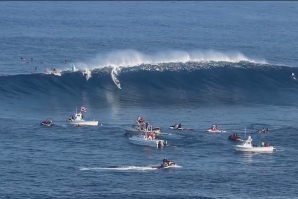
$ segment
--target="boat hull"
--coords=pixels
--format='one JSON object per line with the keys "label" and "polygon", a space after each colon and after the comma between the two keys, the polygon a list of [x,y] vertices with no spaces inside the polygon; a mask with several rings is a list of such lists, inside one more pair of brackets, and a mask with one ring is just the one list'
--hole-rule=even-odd
{"label": "boat hull", "polygon": [[246,152],[272,152],[276,149],[275,148],[271,146],[267,147],[244,147],[240,145],[236,145],[235,147],[234,145],[234,149],[237,151]]}
{"label": "boat hull", "polygon": [[227,131],[221,130],[214,130],[208,129],[207,132],[216,133],[225,133]]}
{"label": "boat hull", "polygon": [[51,126],[52,124],[53,123],[47,124],[42,122],[41,125],[44,126]]}
{"label": "boat hull", "polygon": [[133,136],[134,135],[138,135],[145,132],[141,131],[135,130],[131,130],[125,129],[126,133],[132,135]]}
{"label": "boat hull", "polygon": [[155,147],[164,147],[162,146],[166,145],[164,140],[152,140],[146,139],[142,136],[133,136],[129,138],[129,142],[133,144],[146,146]]}
{"label": "boat hull", "polygon": [[97,121],[70,121],[68,123],[73,125],[77,125],[84,126],[82,125],[91,126],[98,126],[99,122]]}

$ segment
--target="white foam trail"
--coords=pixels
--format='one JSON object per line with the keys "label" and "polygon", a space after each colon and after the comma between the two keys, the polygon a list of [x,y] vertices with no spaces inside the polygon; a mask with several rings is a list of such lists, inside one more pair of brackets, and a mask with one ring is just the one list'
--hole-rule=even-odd
{"label": "white foam trail", "polygon": [[261,63],[266,64],[266,60],[258,60],[250,59],[245,56],[239,52],[227,52],[225,53],[213,50],[203,51],[198,50],[194,51],[170,51],[158,52],[154,54],[145,54],[135,50],[118,50],[110,53],[99,55],[94,59],[87,63],[77,63],[77,68],[86,68],[86,67],[94,69],[97,68],[101,68],[109,66],[114,68],[123,67],[129,67],[138,66],[144,64],[154,64],[167,63],[180,62],[184,63],[189,62],[208,62],[213,61],[218,62],[223,61],[228,62],[232,62],[236,63],[242,61],[246,61],[256,63]]}
{"label": "white foam trail", "polygon": [[114,170],[125,171],[132,170],[143,171],[152,170],[156,170],[156,168],[153,168],[149,166],[145,167],[133,166],[125,166],[121,167],[113,168],[105,167],[107,168],[103,167],[93,167],[89,168],[85,167],[79,169],[82,171],[93,170]]}
{"label": "white foam trail", "polygon": [[[124,166],[122,167],[111,168],[107,167],[82,167],[78,170],[84,171],[93,170],[111,170],[126,171],[133,170],[138,171],[142,171],[157,170],[157,168],[152,168],[152,166],[142,166],[144,167],[138,166]],[[174,166],[170,166],[166,168],[163,169],[176,168],[181,168],[181,166],[177,165],[172,165]]]}

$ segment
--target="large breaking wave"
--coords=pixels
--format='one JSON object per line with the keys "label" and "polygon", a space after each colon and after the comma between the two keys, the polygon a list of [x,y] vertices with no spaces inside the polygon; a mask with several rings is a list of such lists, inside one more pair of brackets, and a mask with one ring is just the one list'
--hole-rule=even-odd
{"label": "large breaking wave", "polygon": [[[285,105],[291,105],[296,104],[297,98],[296,89],[298,85],[296,81],[291,77],[291,72],[298,73],[298,69],[294,67],[268,64],[263,60],[251,60],[239,53],[230,54],[217,53],[212,51],[204,53],[192,52],[193,53],[177,52],[170,52],[151,56],[142,54],[135,51],[122,51],[119,52],[95,59],[87,64],[79,63],[75,65],[80,69],[92,68],[92,77],[87,81],[80,71],[75,72],[63,71],[61,77],[53,75],[38,74],[5,76],[0,78],[0,90],[2,97],[14,97],[27,96],[50,95],[60,96],[71,95],[82,92],[86,93],[91,98],[95,98],[99,100],[106,100],[109,95],[119,99],[122,103],[138,103],[142,104],[147,103],[168,104],[173,103],[188,104],[192,103],[201,104],[261,104],[268,104],[275,103]],[[118,90],[111,77],[110,72],[116,68],[118,69],[118,79],[121,83],[123,90]]]}

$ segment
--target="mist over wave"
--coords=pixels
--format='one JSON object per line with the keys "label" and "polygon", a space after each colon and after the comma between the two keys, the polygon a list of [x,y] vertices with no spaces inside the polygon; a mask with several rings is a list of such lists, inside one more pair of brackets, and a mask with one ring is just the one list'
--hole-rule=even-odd
{"label": "mist over wave", "polygon": [[266,64],[266,60],[262,60],[252,59],[248,58],[239,52],[221,52],[212,50],[204,51],[197,50],[191,51],[180,51],[176,50],[168,51],[164,51],[151,54],[147,54],[134,50],[119,50],[104,54],[98,55],[96,58],[90,61],[76,63],[76,66],[81,69],[86,69],[84,68],[92,69],[101,68],[109,66],[114,68],[117,67],[132,67],[141,65],[146,64],[153,65],[165,63],[176,63],[199,62],[211,62],[209,61],[218,62],[234,62],[232,63],[243,61]]}

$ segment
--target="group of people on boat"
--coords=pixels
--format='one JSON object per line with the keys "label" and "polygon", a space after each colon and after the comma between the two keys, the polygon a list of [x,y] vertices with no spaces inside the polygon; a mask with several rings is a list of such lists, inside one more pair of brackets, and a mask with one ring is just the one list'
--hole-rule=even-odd
{"label": "group of people on boat", "polygon": [[156,138],[156,137],[155,133],[151,132],[149,132],[145,134],[145,138],[151,140],[157,139]]}
{"label": "group of people on boat", "polygon": [[138,116],[137,121],[139,124],[142,123],[146,122],[145,121],[143,117]]}
{"label": "group of people on boat", "polygon": [[240,138],[237,133],[234,134],[229,136],[229,139],[232,140],[236,140],[240,139]]}
{"label": "group of people on boat", "polygon": [[269,147],[269,143],[267,141],[266,143],[262,142],[261,145],[261,147]]}
{"label": "group of people on boat", "polygon": [[266,142],[261,142],[261,145],[260,146],[256,144],[251,145],[254,147],[269,147],[269,143],[268,142],[264,143]]}
{"label": "group of people on boat", "polygon": [[219,130],[217,126],[218,125],[212,125],[212,127],[210,129],[214,131]]}
{"label": "group of people on boat", "polygon": [[68,121],[72,121],[78,119],[79,119],[83,120],[84,118],[82,113],[80,118],[75,117],[77,116],[72,115],[71,114],[69,118]]}
{"label": "group of people on boat", "polygon": [[138,130],[145,131],[143,130],[150,131],[148,130],[152,129],[152,125],[148,125],[150,124],[147,122],[142,122],[144,123],[140,123],[137,128]]}
{"label": "group of people on boat", "polygon": [[47,125],[48,126],[52,124],[52,121],[47,119],[48,120],[46,120],[42,122],[41,121],[41,125]]}

